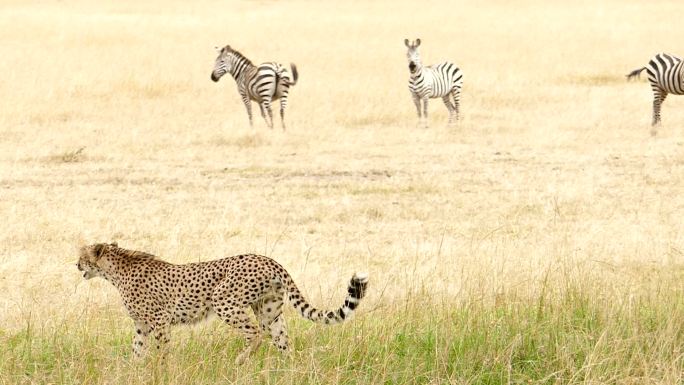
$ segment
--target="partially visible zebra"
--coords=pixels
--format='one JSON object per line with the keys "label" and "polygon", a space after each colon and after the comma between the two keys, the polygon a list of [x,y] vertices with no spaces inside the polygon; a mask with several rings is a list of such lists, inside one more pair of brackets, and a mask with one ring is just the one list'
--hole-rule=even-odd
{"label": "partially visible zebra", "polygon": [[[684,94],[684,65],[682,59],[665,53],[658,53],[649,62],[647,66],[635,70],[627,75],[628,80],[639,76],[642,71],[646,70],[650,84],[654,94],[652,127],[660,123],[660,117],[661,105],[669,93],[676,95],[680,95]],[[651,132],[655,135],[655,127]]]}
{"label": "partially visible zebra", "polygon": [[[454,119],[458,119],[460,99],[460,93],[463,83],[461,70],[454,64],[449,62],[445,62],[425,67],[422,64],[418,48],[422,41],[419,39],[412,43],[406,38],[404,42],[408,49],[407,56],[409,63],[410,76],[409,81],[409,89],[412,95],[417,111],[420,125],[422,117],[424,116],[425,122],[424,126],[428,127],[428,98],[434,98],[441,97],[449,112],[449,126],[453,123]],[[423,112],[421,116],[421,100],[423,103]],[[453,97],[453,106],[450,98]]]}
{"label": "partially visible zebra", "polygon": [[298,73],[295,65],[291,63],[291,72],[281,64],[274,62],[268,62],[256,66],[238,51],[227,45],[221,49],[215,63],[211,78],[216,83],[225,73],[230,73],[236,81],[239,93],[247,110],[250,126],[253,126],[253,121],[251,107],[251,101],[253,100],[259,103],[261,114],[269,127],[273,129],[273,119],[271,105],[272,101],[280,99],[280,112],[282,127],[285,131],[284,112],[286,107],[289,88],[297,83]]}

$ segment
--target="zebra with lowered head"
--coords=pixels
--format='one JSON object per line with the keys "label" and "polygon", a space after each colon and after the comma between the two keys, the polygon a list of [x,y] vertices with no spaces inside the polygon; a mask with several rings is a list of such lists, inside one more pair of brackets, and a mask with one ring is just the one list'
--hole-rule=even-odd
{"label": "zebra with lowered head", "polygon": [[282,129],[285,130],[284,114],[287,103],[289,88],[297,83],[298,73],[295,65],[291,63],[291,71],[281,64],[274,62],[268,62],[255,66],[251,61],[236,50],[227,45],[220,49],[216,59],[214,69],[211,74],[211,79],[216,83],[225,73],[230,73],[237,83],[239,93],[247,110],[250,126],[254,126],[250,102],[255,101],[259,104],[262,116],[269,127],[273,129],[273,119],[271,103],[280,98],[280,112]]}
{"label": "zebra with lowered head", "polygon": [[[642,71],[646,70],[648,77],[654,96],[652,126],[657,126],[660,122],[660,113],[662,104],[668,94],[680,95],[684,94],[684,62],[680,58],[664,53],[659,53],[654,56],[645,67],[630,72],[627,76],[628,80],[639,76]],[[655,135],[655,128],[650,132]]]}
{"label": "zebra with lowered head", "polygon": [[[421,125],[421,120],[424,116],[424,127],[428,127],[428,99],[441,97],[449,112],[449,126],[458,118],[460,101],[460,96],[463,80],[463,76],[461,70],[454,64],[449,62],[445,62],[429,66],[423,66],[418,49],[421,43],[420,39],[410,43],[406,38],[404,42],[408,50],[407,55],[410,70],[409,87],[415,105],[417,110],[419,120],[418,124]],[[421,100],[423,105],[423,111],[421,116]],[[453,104],[450,102],[453,97]]]}

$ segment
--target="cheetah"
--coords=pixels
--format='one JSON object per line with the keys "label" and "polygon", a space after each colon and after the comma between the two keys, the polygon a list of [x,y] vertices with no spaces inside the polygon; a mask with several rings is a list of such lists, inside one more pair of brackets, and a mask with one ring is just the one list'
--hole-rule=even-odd
{"label": "cheetah", "polygon": [[[265,256],[250,254],[239,255],[211,261],[176,265],[162,260],[149,253],[121,248],[115,243],[99,243],[81,247],[77,266],[86,280],[96,277],[103,277],[118,289],[127,310],[135,325],[133,344],[134,355],[139,358],[145,354],[148,335],[152,334],[158,351],[169,341],[168,330],[171,325],[196,323],[213,314],[242,333],[246,341],[245,347],[236,358],[236,364],[242,364],[261,344],[261,333],[269,334],[274,345],[283,353],[288,353],[290,349],[282,309],[285,296],[301,316],[316,323],[333,324],[343,322],[351,317],[368,289],[368,274],[356,273],[351,279],[344,304],[335,311],[323,311],[315,308],[307,302],[289,274],[278,262]],[[256,326],[246,311],[250,306],[260,327]]]}

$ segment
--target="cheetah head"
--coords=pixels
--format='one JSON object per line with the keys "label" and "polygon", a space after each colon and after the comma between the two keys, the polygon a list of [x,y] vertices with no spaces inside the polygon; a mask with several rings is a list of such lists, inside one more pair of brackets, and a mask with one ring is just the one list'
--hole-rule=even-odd
{"label": "cheetah head", "polygon": [[116,242],[111,244],[96,244],[84,246],[80,249],[80,256],[77,265],[78,270],[83,271],[83,277],[86,279],[90,279],[96,277],[103,277],[102,268],[98,265],[98,261],[113,247],[117,247]]}

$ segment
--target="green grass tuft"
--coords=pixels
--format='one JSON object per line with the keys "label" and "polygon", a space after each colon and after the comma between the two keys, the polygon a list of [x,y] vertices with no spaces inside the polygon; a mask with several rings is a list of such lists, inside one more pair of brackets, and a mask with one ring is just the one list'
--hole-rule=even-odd
{"label": "green grass tuft", "polygon": [[95,319],[74,321],[73,327],[37,328],[33,324],[17,331],[0,330],[0,384],[60,383],[155,384],[219,383],[258,384],[431,384],[435,383],[492,384],[526,383],[543,384],[622,383],[675,383],[683,378],[684,362],[681,348],[684,344],[684,330],[680,322],[684,302],[681,297],[651,295],[635,299],[632,307],[614,306],[578,289],[570,288],[561,293],[559,300],[540,308],[537,300],[514,301],[503,298],[496,304],[487,305],[476,301],[460,304],[426,298],[426,304],[413,301],[409,305],[363,314],[348,324],[332,327],[313,325],[288,313],[294,352],[288,357],[281,356],[276,349],[266,344],[243,366],[235,367],[233,361],[243,345],[237,336],[217,321],[195,328],[175,328],[165,363],[155,356],[141,361],[134,360],[130,353],[131,328],[129,322],[107,316],[105,325]]}

